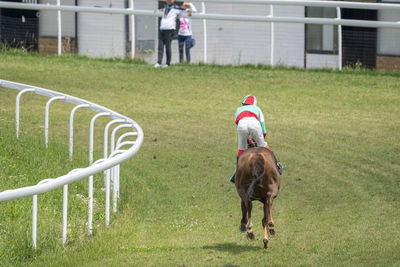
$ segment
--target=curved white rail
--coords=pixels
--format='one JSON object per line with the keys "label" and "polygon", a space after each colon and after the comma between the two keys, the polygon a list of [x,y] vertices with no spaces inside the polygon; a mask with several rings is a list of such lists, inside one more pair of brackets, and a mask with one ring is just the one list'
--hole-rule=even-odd
{"label": "curved white rail", "polygon": [[[91,102],[72,96],[58,92],[42,88],[14,82],[4,80],[0,80],[0,86],[3,87],[20,91],[16,100],[16,133],[18,139],[19,133],[19,109],[21,96],[25,93],[30,92],[51,98],[46,104],[45,119],[45,138],[46,148],[48,145],[49,107],[52,101],[59,100],[75,105],[71,112],[70,119],[69,155],[72,160],[73,146],[73,117],[78,108],[85,108],[90,109],[98,113],[91,119],[90,130],[90,139],[89,166],[85,168],[80,168],[72,170],[67,174],[56,178],[45,179],[32,186],[28,186],[0,192],[0,202],[29,196],[33,196],[32,216],[32,235],[34,248],[36,248],[37,206],[37,195],[54,189],[63,186],[63,232],[62,241],[64,246],[67,235],[67,218],[68,184],[84,178],[89,177],[89,200],[93,199],[93,175],[105,170],[106,178],[106,206],[105,210],[106,216],[106,225],[109,226],[110,194],[110,178],[113,179],[113,210],[116,211],[117,203],[117,198],[119,191],[119,165],[133,156],[138,152],[143,142],[144,135],[140,125],[133,120],[112,110]],[[106,116],[112,119],[105,128],[104,133],[104,158],[98,159],[93,164],[93,153],[94,121],[101,116]],[[93,201],[89,201],[88,226],[89,235],[92,233],[92,223]],[[108,154],[108,131],[111,124],[123,123],[112,130],[111,143],[111,152]],[[114,145],[116,132],[122,128],[129,128],[131,131],[120,136]],[[121,141],[127,137],[136,137],[135,141]],[[131,147],[124,150],[119,150],[122,145]],[[118,150],[114,151],[115,146]]]}

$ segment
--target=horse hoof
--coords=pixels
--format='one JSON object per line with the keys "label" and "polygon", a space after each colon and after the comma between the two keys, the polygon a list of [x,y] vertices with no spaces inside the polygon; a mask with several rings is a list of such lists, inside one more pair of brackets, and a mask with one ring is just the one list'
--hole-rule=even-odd
{"label": "horse hoof", "polygon": [[271,237],[275,236],[275,232],[274,228],[270,228],[269,230],[269,234]]}
{"label": "horse hoof", "polygon": [[268,240],[264,240],[263,243],[264,241],[264,249],[267,249],[268,247]]}
{"label": "horse hoof", "polygon": [[245,225],[241,224],[239,227],[240,232],[244,233],[245,232],[247,231],[247,227]]}
{"label": "horse hoof", "polygon": [[274,228],[269,228],[269,234],[271,237],[275,236],[275,232]]}
{"label": "horse hoof", "polygon": [[250,241],[254,241],[255,239],[255,237],[253,233],[247,233],[247,239]]}

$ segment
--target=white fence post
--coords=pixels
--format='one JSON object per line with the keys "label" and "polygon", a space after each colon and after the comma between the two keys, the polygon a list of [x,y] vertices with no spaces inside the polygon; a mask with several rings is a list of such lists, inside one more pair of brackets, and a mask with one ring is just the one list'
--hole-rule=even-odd
{"label": "white fence post", "polygon": [[63,96],[56,96],[54,97],[53,97],[49,100],[48,101],[46,105],[45,116],[45,144],[47,149],[48,147],[48,137],[49,119],[49,111],[50,105],[53,101],[58,100],[62,100],[66,98]]}
{"label": "white fence post", "polygon": [[[274,40],[275,36],[274,31],[274,22],[271,22],[271,49],[270,53],[271,53],[270,61],[270,65],[273,66],[274,66],[274,45],[275,41]],[[274,14],[273,9],[273,5],[270,5],[270,17],[273,18]]]}
{"label": "white fence post", "polygon": [[[206,19],[203,19],[203,36],[204,42],[203,59],[204,63],[207,63],[208,50],[207,43],[207,30]],[[206,9],[205,4],[206,3],[202,2],[202,14],[204,14],[206,13]]]}
{"label": "white fence post", "polygon": [[[116,178],[116,167],[115,165],[112,169],[111,167],[111,180],[113,183],[113,212],[116,212],[117,210],[117,182],[115,176]],[[116,147],[115,141],[115,137],[118,130],[124,128],[131,128],[134,126],[131,124],[123,124],[114,128],[111,135],[110,150],[110,154],[112,154],[115,150],[115,145]]]}
{"label": "white fence post", "polygon": [[70,122],[69,139],[69,155],[71,161],[73,158],[73,129],[74,115],[77,110],[81,108],[87,108],[91,105],[87,104],[82,104],[75,106],[72,110],[70,116]]}
{"label": "white fence post", "polygon": [[[128,144],[131,145],[133,145],[137,142],[135,141],[131,142],[127,141],[123,142],[123,139],[127,137],[137,137],[137,132],[129,132],[123,134],[118,138],[116,148],[118,150],[120,146]],[[116,176],[115,180],[116,186],[117,198],[119,198],[119,191],[120,185],[119,187],[120,181],[120,167],[119,163],[116,167]]]}
{"label": "white fence post", "polygon": [[[106,226],[109,226],[110,218],[110,183],[111,169],[107,169],[104,173],[105,174],[104,181],[106,189],[105,211],[105,220]],[[126,122],[125,120],[119,119],[114,119],[107,124],[104,131],[104,144],[103,155],[104,159],[108,158],[108,140],[109,134],[108,136],[109,129],[113,124]]]}
{"label": "white fence post", "polygon": [[[37,209],[38,203],[37,199],[38,195],[36,193],[34,196],[33,194],[32,211],[32,240],[34,249],[36,250],[37,246],[37,241],[36,243],[37,237]],[[51,179],[45,179],[39,182],[38,185],[44,184],[54,179],[49,178]]]}
{"label": "white fence post", "polygon": [[111,121],[106,125],[104,132],[104,142],[103,157],[106,158],[108,157],[108,133],[109,129],[113,124],[118,123],[123,123],[127,121],[120,119],[115,119]]}
{"label": "white fence post", "polygon": [[29,88],[27,89],[21,90],[18,94],[16,100],[16,134],[17,140],[19,137],[19,119],[20,103],[20,99],[22,95],[23,94],[27,92],[33,92],[36,90],[34,89]]}
{"label": "white fence post", "polygon": [[68,184],[65,184],[63,188],[63,222],[62,226],[63,230],[62,235],[62,245],[64,246],[66,242],[67,238],[67,221],[68,203]]}
{"label": "white fence post", "polygon": [[[106,125],[106,126],[104,130],[104,143],[103,154],[103,158],[108,158],[108,137],[109,137],[108,133],[109,129],[113,124],[118,123],[122,123],[127,122],[127,121],[120,119],[115,119],[111,121]],[[107,172],[108,171],[107,169],[104,173],[104,183],[106,186]]]}
{"label": "white fence post", "polygon": [[[338,69],[341,70],[342,70],[342,25],[338,25]],[[337,13],[337,19],[340,20],[341,18],[341,9],[340,7],[336,7]]]}
{"label": "white fence post", "polygon": [[[131,59],[133,60],[135,57],[135,17],[133,14],[129,17],[131,17]],[[134,10],[134,0],[130,0],[130,9],[133,10]]]}
{"label": "white fence post", "polygon": [[[62,36],[61,19],[61,10],[58,10],[57,13],[58,30],[58,55],[61,55],[62,53]],[[57,6],[60,6],[60,0],[57,0]]]}
{"label": "white fence post", "polygon": [[[88,208],[88,229],[89,235],[92,235],[92,231],[93,211],[93,175],[89,175],[89,182],[88,195],[89,199]],[[94,124],[97,119],[98,118],[102,116],[108,116],[112,115],[108,112],[103,112],[95,115],[92,119],[90,125],[90,137],[89,158],[89,165],[92,165],[93,161],[94,140]]]}
{"label": "white fence post", "polygon": [[96,114],[92,119],[90,125],[90,137],[89,154],[89,164],[91,164],[93,163],[93,159],[94,141],[94,124],[97,119],[102,116],[108,116],[112,115],[108,112],[103,112]]}
{"label": "white fence post", "polygon": [[105,220],[106,226],[109,226],[110,218],[110,175],[111,169],[107,169],[109,170],[106,170],[106,191],[105,216]]}
{"label": "white fence post", "polygon": [[37,246],[36,242],[37,236],[37,195],[33,195],[32,210],[32,240],[34,249],[36,250]]}

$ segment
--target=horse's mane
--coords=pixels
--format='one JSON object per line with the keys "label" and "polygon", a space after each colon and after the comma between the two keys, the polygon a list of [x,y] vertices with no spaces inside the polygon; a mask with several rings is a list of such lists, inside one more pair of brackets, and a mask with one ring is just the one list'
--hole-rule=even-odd
{"label": "horse's mane", "polygon": [[252,136],[249,136],[248,139],[248,148],[257,147],[257,144],[255,140]]}

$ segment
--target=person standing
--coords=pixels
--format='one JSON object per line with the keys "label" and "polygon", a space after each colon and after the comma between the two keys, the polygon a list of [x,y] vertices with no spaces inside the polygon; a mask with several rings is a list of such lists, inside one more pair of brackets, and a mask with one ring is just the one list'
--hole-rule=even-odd
{"label": "person standing", "polygon": [[166,52],[166,64],[162,67],[169,67],[171,60],[171,43],[174,32],[176,29],[176,21],[177,17],[187,12],[180,7],[175,5],[174,4],[174,0],[166,0],[166,6],[161,10],[163,13],[160,24],[160,28],[158,42],[158,62],[153,66],[157,68],[162,66],[162,62],[164,51],[164,45]]}
{"label": "person standing", "polygon": [[[191,60],[190,50],[192,46],[192,19],[190,18],[180,18],[180,28],[178,33],[179,55],[179,59],[180,63],[183,63],[184,55],[184,48],[185,46],[185,50],[186,60],[189,64]],[[192,3],[188,2],[184,2],[182,6],[182,8],[187,10],[189,15],[192,13],[198,12],[196,8]]]}

